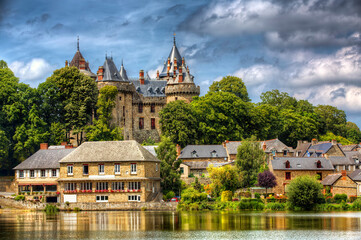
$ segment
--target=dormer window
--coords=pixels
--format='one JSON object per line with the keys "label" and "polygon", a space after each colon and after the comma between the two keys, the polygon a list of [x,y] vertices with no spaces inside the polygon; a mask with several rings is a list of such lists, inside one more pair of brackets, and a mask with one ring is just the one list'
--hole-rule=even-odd
{"label": "dormer window", "polygon": [[140,87],[138,87],[140,86],[136,87],[136,91],[139,92],[140,92]]}
{"label": "dormer window", "polygon": [[287,156],[287,152],[289,151],[285,150],[283,152],[283,156]]}
{"label": "dormer window", "polygon": [[276,156],[276,150],[272,150],[272,156]]}
{"label": "dormer window", "polygon": [[317,168],[321,168],[322,166],[321,165],[321,161],[319,159],[317,162]]}
{"label": "dormer window", "polygon": [[150,87],[146,90],[151,93],[152,91],[152,87]]}
{"label": "dormer window", "polygon": [[165,88],[163,87],[162,86],[161,92],[164,93],[165,92]]}
{"label": "dormer window", "polygon": [[211,152],[211,157],[217,157],[217,152],[215,150]]}
{"label": "dormer window", "polygon": [[191,156],[193,157],[197,157],[197,152],[195,150],[191,152]]}
{"label": "dormer window", "polygon": [[155,91],[156,93],[160,93],[160,91],[159,87],[156,87]]}
{"label": "dormer window", "polygon": [[285,167],[288,168],[290,168],[290,162],[288,161],[285,162]]}

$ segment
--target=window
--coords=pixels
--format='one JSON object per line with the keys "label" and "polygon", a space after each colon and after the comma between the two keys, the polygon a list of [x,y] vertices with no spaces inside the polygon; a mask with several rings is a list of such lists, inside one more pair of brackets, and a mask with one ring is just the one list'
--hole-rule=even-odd
{"label": "window", "polygon": [[96,196],[96,202],[108,202],[108,196]]}
{"label": "window", "polygon": [[89,173],[89,166],[86,164],[84,164],[83,167],[83,175],[88,175]]}
{"label": "window", "polygon": [[52,177],[56,177],[57,175],[57,170],[56,169],[52,169]]}
{"label": "window", "polygon": [[320,172],[315,173],[318,175],[317,178],[317,180],[322,180],[322,173]]}
{"label": "window", "polygon": [[143,111],[143,104],[141,103],[139,104],[138,105],[138,113],[142,113]]}
{"label": "window", "polygon": [[276,151],[274,150],[272,150],[272,155],[275,156],[276,156]]}
{"label": "window", "polygon": [[287,150],[284,150],[283,153],[284,156],[288,155],[287,154]]}
{"label": "window", "polygon": [[155,118],[151,118],[151,129],[155,129]]}
{"label": "window", "polygon": [[321,165],[321,161],[319,159],[317,162],[317,168],[321,168],[322,166]]}
{"label": "window", "polygon": [[175,100],[178,100],[178,97],[175,97]]}
{"label": "window", "polygon": [[137,174],[137,167],[136,163],[131,163],[131,174]]}
{"label": "window", "polygon": [[57,190],[57,185],[46,185],[45,187],[45,191],[54,192],[58,191]]}
{"label": "window", "polygon": [[124,184],[125,186],[124,182],[112,182],[112,190],[124,190]]}
{"label": "window", "polygon": [[290,168],[290,162],[288,161],[285,162],[285,167],[288,168]]}
{"label": "window", "polygon": [[41,170],[41,177],[45,177],[45,175],[46,177],[45,170]]}
{"label": "window", "polygon": [[24,178],[24,172],[25,171],[21,170],[19,172],[19,178]]}
{"label": "window", "polygon": [[120,164],[115,164],[114,166],[114,170],[115,174],[120,174]]}
{"label": "window", "polygon": [[76,190],[76,183],[65,183],[65,191],[72,191]]}
{"label": "window", "polygon": [[155,104],[153,102],[151,105],[151,113],[154,113],[155,111]]}
{"label": "window", "polygon": [[139,129],[144,129],[144,118],[139,118]]}
{"label": "window", "polygon": [[98,165],[99,173],[100,174],[104,174],[104,164],[100,164]]}
{"label": "window", "polygon": [[125,117],[125,106],[123,106],[123,117]]}
{"label": "window", "polygon": [[122,99],[121,95],[119,98],[120,102]]}
{"label": "window", "polygon": [[35,171],[34,170],[30,170],[30,177],[33,178],[35,177]]}
{"label": "window", "polygon": [[285,178],[286,180],[290,180],[291,178],[291,172],[286,172],[285,174]]}
{"label": "window", "polygon": [[197,152],[195,150],[191,152],[192,157],[197,157]]}
{"label": "window", "polygon": [[184,168],[182,166],[180,169],[180,173],[183,174],[184,174]]}
{"label": "window", "polygon": [[80,186],[80,190],[92,190],[92,183],[90,182],[83,182],[85,183],[81,183]]}
{"label": "window", "polygon": [[96,190],[108,190],[108,182],[97,182],[96,186]]}
{"label": "window", "polygon": [[68,165],[67,168],[67,174],[69,175],[73,175],[73,165]]}
{"label": "window", "polygon": [[128,197],[128,201],[140,201],[140,195],[129,195]]}
{"label": "window", "polygon": [[141,185],[140,182],[129,182],[128,185],[128,189],[131,190],[137,190],[141,189]]}
{"label": "window", "polygon": [[155,167],[156,171],[158,171],[158,164],[157,162]]}
{"label": "window", "polygon": [[217,157],[217,152],[215,150],[211,152],[211,157]]}
{"label": "window", "polygon": [[348,171],[350,170],[350,166],[349,165],[345,165],[345,170]]}

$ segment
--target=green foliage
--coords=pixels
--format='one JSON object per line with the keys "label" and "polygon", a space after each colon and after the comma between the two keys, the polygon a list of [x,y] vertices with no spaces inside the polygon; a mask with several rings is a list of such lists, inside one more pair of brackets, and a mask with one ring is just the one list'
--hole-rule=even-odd
{"label": "green foliage", "polygon": [[266,157],[264,151],[260,147],[258,142],[245,140],[242,144],[238,147],[237,152],[236,162],[235,163],[239,171],[242,175],[242,179],[241,186],[244,187],[249,187],[254,186],[257,180],[257,175],[260,167],[264,162]]}
{"label": "green foliage", "polygon": [[306,175],[302,176],[296,178],[292,180],[288,187],[287,198],[288,196],[288,201],[292,207],[298,207],[306,210],[310,210],[317,204],[322,202],[323,196],[321,192],[322,188],[323,188],[321,184],[314,178],[310,176]]}
{"label": "green foliage", "polygon": [[0,60],[0,69],[8,68],[8,67],[7,63],[3,60]]}
{"label": "green foliage", "polygon": [[346,194],[335,194],[334,199],[335,202],[337,203],[341,203],[342,201],[346,202],[348,197],[347,196]]}
{"label": "green foliage", "polygon": [[259,193],[255,192],[254,195],[256,199],[260,199],[261,195]]}
{"label": "green foliage", "polygon": [[81,209],[77,207],[76,208],[75,206],[74,211],[77,212],[81,211]]}
{"label": "green foliage", "polygon": [[319,140],[322,141],[330,141],[335,140],[339,143],[343,145],[348,145],[352,144],[352,142],[345,138],[341,136],[337,136],[331,132],[327,132],[327,134],[320,136]]}
{"label": "green foliage", "polygon": [[345,130],[346,120],[346,115],[344,111],[340,110],[333,106],[327,105],[318,105],[315,109],[315,113],[316,113],[321,124],[320,125],[319,133],[324,134],[328,132],[332,132],[336,135],[343,135]]}
{"label": "green foliage", "polygon": [[356,210],[361,210],[361,198],[357,198],[352,204],[352,205],[351,209]]}
{"label": "green foliage", "polygon": [[169,191],[165,196],[166,201],[167,200],[169,200],[174,197],[175,197],[175,193],[173,191]]}
{"label": "green foliage", "polygon": [[168,137],[162,136],[161,141],[158,146],[155,150],[158,158],[161,160],[160,169],[161,185],[164,192],[172,191],[176,193],[180,191],[181,186],[180,173],[180,168],[181,160],[177,159],[176,146],[171,141]]}
{"label": "green foliage", "polygon": [[268,203],[267,203],[265,207],[265,209],[272,210],[282,211],[286,210],[286,203],[272,202]]}
{"label": "green foliage", "polygon": [[280,109],[295,109],[297,105],[297,101],[294,97],[290,97],[288,93],[284,92],[279,92],[279,90],[271,90],[273,91],[268,91],[264,93],[262,93],[260,97],[262,101],[261,104],[268,104],[272,106],[275,106]]}
{"label": "green foliage", "polygon": [[191,187],[182,191],[181,198],[181,203],[189,204],[194,203],[199,203],[207,200],[207,194],[205,193],[201,193],[193,188]]}
{"label": "green foliage", "polygon": [[208,174],[209,172],[209,177],[212,183],[210,185],[211,192],[213,197],[219,197],[223,191],[230,191],[234,192],[239,186],[239,184],[242,179],[237,170],[235,167],[228,165],[221,167],[214,168],[212,165],[207,168]]}
{"label": "green foliage", "polygon": [[346,125],[346,138],[353,143],[356,144],[360,142],[361,142],[361,132],[359,128],[355,123],[351,122],[347,122]]}
{"label": "green foliage", "polygon": [[48,214],[53,214],[58,212],[59,210],[60,209],[56,206],[55,205],[47,204],[45,207],[44,211]]}
{"label": "green foliage", "polygon": [[230,201],[232,200],[233,192],[231,191],[225,190],[227,191],[222,191],[221,196],[221,201],[224,202]]}
{"label": "green foliage", "polygon": [[199,181],[198,177],[195,177],[195,180],[191,185],[193,188],[200,192],[203,192],[204,191],[204,187]]}
{"label": "green foliage", "polygon": [[6,135],[4,131],[0,130],[0,169],[9,167],[8,165],[9,149],[9,145],[10,141],[8,140]]}
{"label": "green foliage", "polygon": [[250,101],[248,94],[247,89],[242,79],[234,76],[225,76],[227,77],[223,77],[220,81],[216,81],[212,83],[212,84],[209,88],[209,92],[225,92],[232,93],[244,101]]}
{"label": "green foliage", "polygon": [[13,199],[16,201],[24,201],[25,200],[25,196],[23,195],[18,195]]}
{"label": "green foliage", "polygon": [[142,145],[145,146],[151,146],[156,144],[154,140],[153,140],[150,136],[147,140],[143,141]]}
{"label": "green foliage", "polygon": [[67,140],[66,137],[66,130],[64,126],[64,125],[59,122],[53,122],[52,124],[51,122],[50,131],[49,129],[50,135],[49,144],[58,145]]}

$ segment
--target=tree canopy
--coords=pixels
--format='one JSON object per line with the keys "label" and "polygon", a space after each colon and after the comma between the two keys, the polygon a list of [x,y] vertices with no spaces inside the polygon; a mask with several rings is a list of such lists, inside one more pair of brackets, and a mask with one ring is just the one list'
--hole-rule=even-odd
{"label": "tree canopy", "polygon": [[244,101],[250,101],[250,100],[248,96],[248,92],[246,87],[242,79],[234,76],[225,76],[227,77],[223,77],[220,81],[214,81],[212,84],[209,88],[209,92],[226,92],[235,94],[238,97]]}

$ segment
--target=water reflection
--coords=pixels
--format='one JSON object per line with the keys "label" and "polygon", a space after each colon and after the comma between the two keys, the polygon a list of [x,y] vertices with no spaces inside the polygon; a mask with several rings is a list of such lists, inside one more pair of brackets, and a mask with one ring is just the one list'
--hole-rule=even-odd
{"label": "water reflection", "polygon": [[[192,231],[249,231],[247,236],[255,231],[274,230],[282,230],[284,235],[284,230],[306,232],[313,231],[317,232],[321,231],[340,231],[344,232],[361,230],[361,213],[357,212],[337,213],[286,213],[224,212],[143,212],[134,211],[114,212],[97,212],[61,213],[53,215],[47,215],[41,212],[32,212],[9,211],[5,212],[0,212],[0,238],[5,239],[37,239],[41,238],[52,239],[65,239],[72,238],[76,239],[105,238],[110,238],[124,236],[128,238],[136,237],[141,239],[145,239],[156,234],[163,233],[157,236],[161,239],[167,231],[183,232]],[[183,238],[189,236],[182,234]]]}

